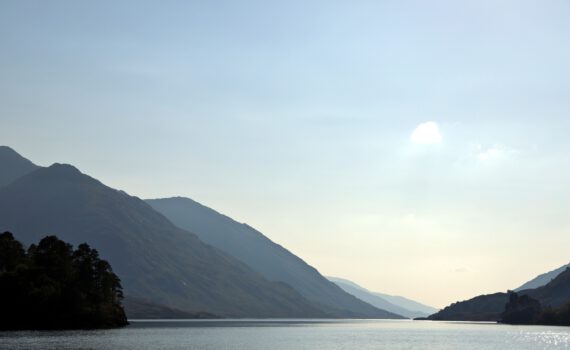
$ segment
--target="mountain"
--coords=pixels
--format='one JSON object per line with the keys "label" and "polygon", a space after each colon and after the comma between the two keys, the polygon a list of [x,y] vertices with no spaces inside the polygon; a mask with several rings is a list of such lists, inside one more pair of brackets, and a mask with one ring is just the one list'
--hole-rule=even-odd
{"label": "mountain", "polygon": [[85,242],[99,251],[102,258],[109,261],[120,278],[126,295],[187,312],[204,311],[225,317],[324,317],[329,316],[285,283],[270,282],[236,259],[202,242],[193,234],[177,227],[142,200],[106,186],[69,165],[55,164],[47,168],[39,168],[0,189],[0,231],[12,231],[17,239],[28,245],[51,233],[75,245]]}
{"label": "mountain", "polygon": [[448,306],[436,313],[429,316],[428,319],[433,320],[464,321],[499,321],[504,310],[505,306],[508,301],[508,297],[507,293],[496,293],[494,294],[482,295],[471,299],[454,303]]}
{"label": "mountain", "polygon": [[517,292],[522,290],[531,289],[537,288],[545,285],[551,281],[564,271],[566,268],[570,267],[570,264],[568,264],[548,272],[540,275],[513,290]]}
{"label": "mountain", "polygon": [[555,278],[545,285],[534,289],[523,290],[518,293],[522,295],[527,295],[539,301],[543,307],[550,307],[557,308],[569,302],[570,302],[570,267],[567,268]]}
{"label": "mountain", "polygon": [[177,226],[194,233],[203,241],[229,254],[243,262],[269,280],[287,283],[307,299],[316,304],[325,312],[336,317],[393,318],[402,318],[402,316],[377,308],[347,293],[321,275],[317,270],[283,247],[273,242],[261,233],[250,226],[238,222],[190,199],[177,197],[173,198],[146,200],[153,208],[164,215]]}
{"label": "mountain", "polygon": [[535,289],[525,290],[518,292],[509,292],[509,300],[501,317],[500,323],[515,324],[563,325],[570,326],[570,268],[567,268],[555,278],[545,285]]}
{"label": "mountain", "polygon": [[404,308],[413,312],[411,313],[416,313],[421,314],[428,315],[438,311],[439,309],[429,306],[407,298],[400,296],[389,295],[382,293],[374,292],[374,294],[379,296],[383,298],[389,302],[393,304]]}
{"label": "mountain", "polygon": [[[473,321],[499,321],[510,296],[506,293],[496,293],[494,294],[478,296],[469,300],[455,303],[428,317],[431,320],[450,320]],[[561,274],[545,285],[534,289],[519,290],[518,294],[522,296],[528,296],[538,301],[542,307],[550,307],[557,308],[562,306],[570,301],[570,268],[566,268]]]}
{"label": "mountain", "polygon": [[0,146],[0,187],[7,185],[24,175],[25,175],[35,170],[39,167],[20,155],[8,146]]}
{"label": "mountain", "polygon": [[348,293],[353,295],[362,300],[378,308],[402,315],[408,318],[426,317],[431,314],[438,311],[437,309],[400,296],[393,296],[381,293],[372,292],[362,287],[351,281],[345,279],[333,277],[326,277],[331,281],[336,284]]}

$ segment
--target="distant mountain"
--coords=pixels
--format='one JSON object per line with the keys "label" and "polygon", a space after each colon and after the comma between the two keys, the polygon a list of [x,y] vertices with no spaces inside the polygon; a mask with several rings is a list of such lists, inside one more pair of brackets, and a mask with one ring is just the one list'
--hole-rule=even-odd
{"label": "distant mountain", "polygon": [[75,245],[85,242],[98,250],[103,258],[109,261],[121,279],[126,295],[187,312],[205,311],[218,315],[230,317],[325,317],[329,316],[285,283],[270,282],[238,260],[202,242],[193,234],[177,227],[143,201],[106,186],[69,165],[55,164],[47,168],[39,168],[0,189],[0,232],[7,230],[13,232],[16,238],[26,244],[37,241],[45,235],[52,234]]}
{"label": "distant mountain", "polygon": [[532,289],[540,287],[545,285],[551,281],[555,278],[567,268],[570,267],[570,264],[567,264],[556,269],[540,275],[513,290],[517,292],[526,289]]}
{"label": "distant mountain", "polygon": [[[464,301],[455,303],[428,317],[431,320],[450,320],[473,321],[499,321],[507,303],[509,301],[509,297],[507,293],[497,293],[493,294],[480,296]],[[545,285],[534,289],[519,290],[518,294],[522,296],[526,295],[540,302],[541,307],[550,307],[557,308],[569,302],[570,302],[570,268],[567,268],[554,279]]]}
{"label": "distant mountain", "polygon": [[194,233],[203,241],[229,254],[243,262],[269,280],[282,282],[286,283],[302,294],[305,298],[318,305],[323,311],[336,317],[391,318],[402,318],[402,316],[377,308],[347,293],[324,277],[315,269],[286,249],[270,240],[260,232],[249,226],[238,222],[190,199],[178,197],[164,199],[146,200],[153,208],[164,215],[177,226]]}
{"label": "distant mountain", "polygon": [[362,300],[378,308],[386,310],[409,318],[426,317],[438,311],[438,309],[434,308],[400,296],[393,296],[381,293],[372,292],[360,286],[355,283],[345,279],[333,277],[327,277],[328,279],[336,284],[348,293],[353,295]]}
{"label": "distant mountain", "polygon": [[399,306],[411,311],[413,313],[428,315],[439,310],[439,309],[429,306],[401,296],[396,296],[380,293],[373,293],[385,299],[391,303],[395,305]]}
{"label": "distant mountain", "polygon": [[20,155],[8,146],[0,146],[0,187],[2,187],[9,184],[15,180],[35,170],[39,167]]}

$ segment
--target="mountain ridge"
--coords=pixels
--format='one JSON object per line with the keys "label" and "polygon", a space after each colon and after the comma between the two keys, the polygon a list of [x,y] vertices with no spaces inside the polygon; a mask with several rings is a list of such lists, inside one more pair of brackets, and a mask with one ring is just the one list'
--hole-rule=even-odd
{"label": "mountain ridge", "polygon": [[[509,299],[509,294],[501,292],[492,294],[482,295],[466,300],[454,303],[446,307],[437,313],[430,315],[427,319],[434,320],[473,321],[499,321]],[[522,296],[528,296],[538,301],[543,308],[548,307],[557,308],[570,301],[570,268],[567,268],[554,279],[545,285],[534,289],[527,289],[516,292]]]}
{"label": "mountain ridge", "polygon": [[19,239],[28,244],[47,234],[55,234],[73,244],[86,242],[98,249],[102,255],[111,262],[123,281],[125,294],[144,298],[151,297],[155,303],[186,312],[205,311],[229,317],[328,317],[325,313],[314,306],[289,286],[268,281],[241,262],[202,242],[192,233],[181,230],[143,201],[126,193],[106,186],[99,181],[82,173],[76,168],[70,165],[56,163],[50,167],[37,169],[0,189],[0,228],[14,232]]}
{"label": "mountain ridge", "polygon": [[349,280],[337,277],[327,276],[327,278],[347,292],[357,297],[362,300],[382,309],[411,318],[426,317],[438,311],[437,309],[404,297],[388,295],[383,293],[373,292]]}
{"label": "mountain ridge", "polygon": [[0,188],[9,184],[19,178],[39,168],[39,167],[29,160],[23,157],[14,150],[7,146],[0,146],[0,163],[2,166],[0,173]]}
{"label": "mountain ridge", "polygon": [[181,197],[172,197],[146,200],[153,208],[163,214],[176,225],[194,233],[203,241],[233,256],[246,264],[269,280],[284,282],[290,285],[307,299],[317,304],[328,313],[338,317],[345,317],[355,315],[359,317],[390,318],[401,318],[402,316],[379,309],[347,293],[333,283],[329,281],[314,268],[282,246],[274,242],[262,233],[247,224],[241,223],[233,219],[189,198]]}
{"label": "mountain ridge", "polygon": [[545,273],[541,274],[534,278],[526,282],[519,287],[513,290],[516,292],[527,289],[532,289],[540,287],[545,285],[554,279],[563,272],[566,268],[570,267],[569,263],[558,268]]}

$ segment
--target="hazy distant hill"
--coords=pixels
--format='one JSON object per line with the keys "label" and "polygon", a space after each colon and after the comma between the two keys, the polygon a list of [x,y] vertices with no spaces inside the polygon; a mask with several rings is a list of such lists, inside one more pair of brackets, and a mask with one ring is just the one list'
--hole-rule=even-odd
{"label": "hazy distant hill", "polygon": [[17,179],[37,169],[37,166],[27,159],[21,156],[8,146],[0,146],[0,187],[7,185]]}
{"label": "hazy distant hill", "polygon": [[540,287],[545,285],[554,279],[568,267],[570,267],[570,264],[568,264],[556,269],[540,275],[518,287],[513,291],[519,291],[527,289],[532,289]]}
{"label": "hazy distant hill", "polygon": [[48,234],[55,234],[60,238],[75,245],[84,242],[99,250],[102,257],[110,262],[122,281],[126,295],[146,299],[164,306],[185,311],[205,311],[224,316],[247,317],[321,317],[328,316],[285,283],[270,282],[234,258],[200,241],[196,236],[177,227],[143,201],[106,186],[69,165],[55,164],[47,168],[39,168],[0,189],[0,232],[7,230],[12,231],[17,239],[29,244]]}
{"label": "hazy distant hill", "polygon": [[379,308],[410,318],[425,317],[438,311],[438,309],[434,308],[400,296],[393,296],[381,293],[372,292],[362,287],[351,281],[345,279],[334,277],[326,277],[347,292],[368,303]]}
{"label": "hazy distant hill", "polygon": [[[428,317],[430,320],[453,320],[476,321],[496,321],[500,320],[500,315],[504,310],[509,298],[507,293],[497,293],[495,294],[485,295],[479,296],[469,300],[455,303]],[[517,292],[521,295],[527,295],[539,301],[544,308],[548,306],[557,308],[570,301],[570,269],[567,268],[554,279],[545,285],[535,289],[528,289]]]}
{"label": "hazy distant hill", "polygon": [[403,318],[401,316],[376,308],[347,293],[324,277],[315,269],[280,245],[274,243],[260,232],[245,224],[239,223],[228,217],[223,215],[188,198],[177,197],[164,199],[146,200],[150,205],[180,227],[196,234],[203,241],[239,259],[268,279],[287,283],[309,300],[319,305],[324,311],[338,317]]}

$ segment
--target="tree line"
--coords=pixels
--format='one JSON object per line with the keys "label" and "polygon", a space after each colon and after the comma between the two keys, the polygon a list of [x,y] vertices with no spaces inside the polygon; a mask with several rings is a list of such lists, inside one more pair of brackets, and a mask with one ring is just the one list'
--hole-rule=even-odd
{"label": "tree line", "polygon": [[501,323],[514,324],[527,324],[550,325],[559,325],[570,326],[570,301],[559,308],[545,307],[543,308],[539,301],[527,295],[520,295],[515,292],[509,292],[509,299],[501,316]]}
{"label": "tree line", "polygon": [[76,248],[54,236],[47,236],[27,249],[9,232],[0,233],[0,329],[84,329],[120,327],[128,324],[126,316],[121,304],[123,296],[120,280],[107,261],[100,259],[98,252],[85,243]]}

